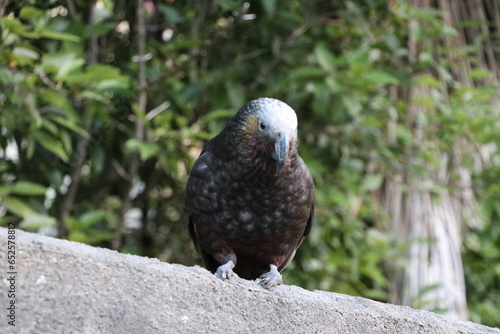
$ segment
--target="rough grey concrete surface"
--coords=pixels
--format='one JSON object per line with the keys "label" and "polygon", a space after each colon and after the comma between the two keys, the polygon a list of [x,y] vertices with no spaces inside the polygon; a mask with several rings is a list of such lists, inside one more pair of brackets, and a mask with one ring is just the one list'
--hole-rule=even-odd
{"label": "rough grey concrete surface", "polygon": [[0,243],[2,251],[2,276],[0,300],[1,312],[0,333],[31,333],[340,333],[344,334],[351,333],[491,333],[500,334],[500,330],[468,322],[457,321],[429,312],[377,302],[362,298],[321,291],[308,291],[298,287],[283,285],[269,291],[261,288],[254,282],[237,278],[229,281],[219,280],[203,268],[164,263],[154,259],[122,254],[112,251],[16,230],[16,327],[7,324],[8,291],[6,250],[8,229],[0,228]]}

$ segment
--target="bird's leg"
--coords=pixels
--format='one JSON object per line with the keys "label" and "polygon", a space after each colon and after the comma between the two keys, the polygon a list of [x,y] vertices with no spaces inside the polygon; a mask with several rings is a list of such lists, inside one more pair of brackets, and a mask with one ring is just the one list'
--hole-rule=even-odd
{"label": "bird's leg", "polygon": [[274,286],[282,284],[282,276],[279,272],[277,266],[273,264],[270,264],[270,271],[261,275],[259,279],[259,285],[263,286],[264,288],[268,289]]}
{"label": "bird's leg", "polygon": [[233,269],[235,265],[236,259],[233,260],[229,260],[222,265],[217,268],[215,275],[224,280],[227,279],[231,278],[235,274],[232,269]]}

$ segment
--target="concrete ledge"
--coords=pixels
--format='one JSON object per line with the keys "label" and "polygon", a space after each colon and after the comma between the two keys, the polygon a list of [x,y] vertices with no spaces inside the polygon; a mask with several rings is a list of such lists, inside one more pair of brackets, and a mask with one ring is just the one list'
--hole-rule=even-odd
{"label": "concrete ledge", "polygon": [[[429,312],[377,302],[362,298],[321,291],[308,291],[295,286],[281,286],[268,291],[261,288],[254,282],[239,279],[223,282],[202,268],[163,263],[158,260],[122,254],[112,251],[16,230],[16,324],[14,332],[25,333],[279,333],[457,333],[490,333],[500,334],[500,330],[468,322],[461,322]],[[7,259],[2,256],[2,290],[0,296],[1,314],[0,329],[14,330],[7,323],[6,316],[9,303],[6,292],[9,286],[6,277]],[[5,254],[8,230],[0,227],[0,245]]]}

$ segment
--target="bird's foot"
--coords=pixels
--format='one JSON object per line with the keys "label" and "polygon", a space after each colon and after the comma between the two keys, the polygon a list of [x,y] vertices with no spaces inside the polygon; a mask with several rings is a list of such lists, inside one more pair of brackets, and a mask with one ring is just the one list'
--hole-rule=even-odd
{"label": "bird's foot", "polygon": [[270,271],[261,275],[258,284],[267,289],[282,284],[282,276],[275,265],[271,264],[270,267]]}
{"label": "bird's foot", "polygon": [[234,264],[231,260],[218,267],[215,274],[218,277],[224,280],[228,279],[234,275],[236,275],[235,274],[232,269],[233,269],[235,265]]}

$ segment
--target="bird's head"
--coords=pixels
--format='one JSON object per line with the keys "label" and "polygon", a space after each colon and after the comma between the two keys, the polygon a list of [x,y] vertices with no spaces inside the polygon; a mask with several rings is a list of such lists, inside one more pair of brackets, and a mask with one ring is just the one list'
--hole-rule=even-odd
{"label": "bird's head", "polygon": [[297,149],[297,118],[294,110],[285,103],[279,100],[270,98],[261,98],[247,103],[233,118],[227,128],[238,151],[242,158],[249,163],[266,169],[273,168],[277,176],[286,164],[288,159],[296,153]]}

